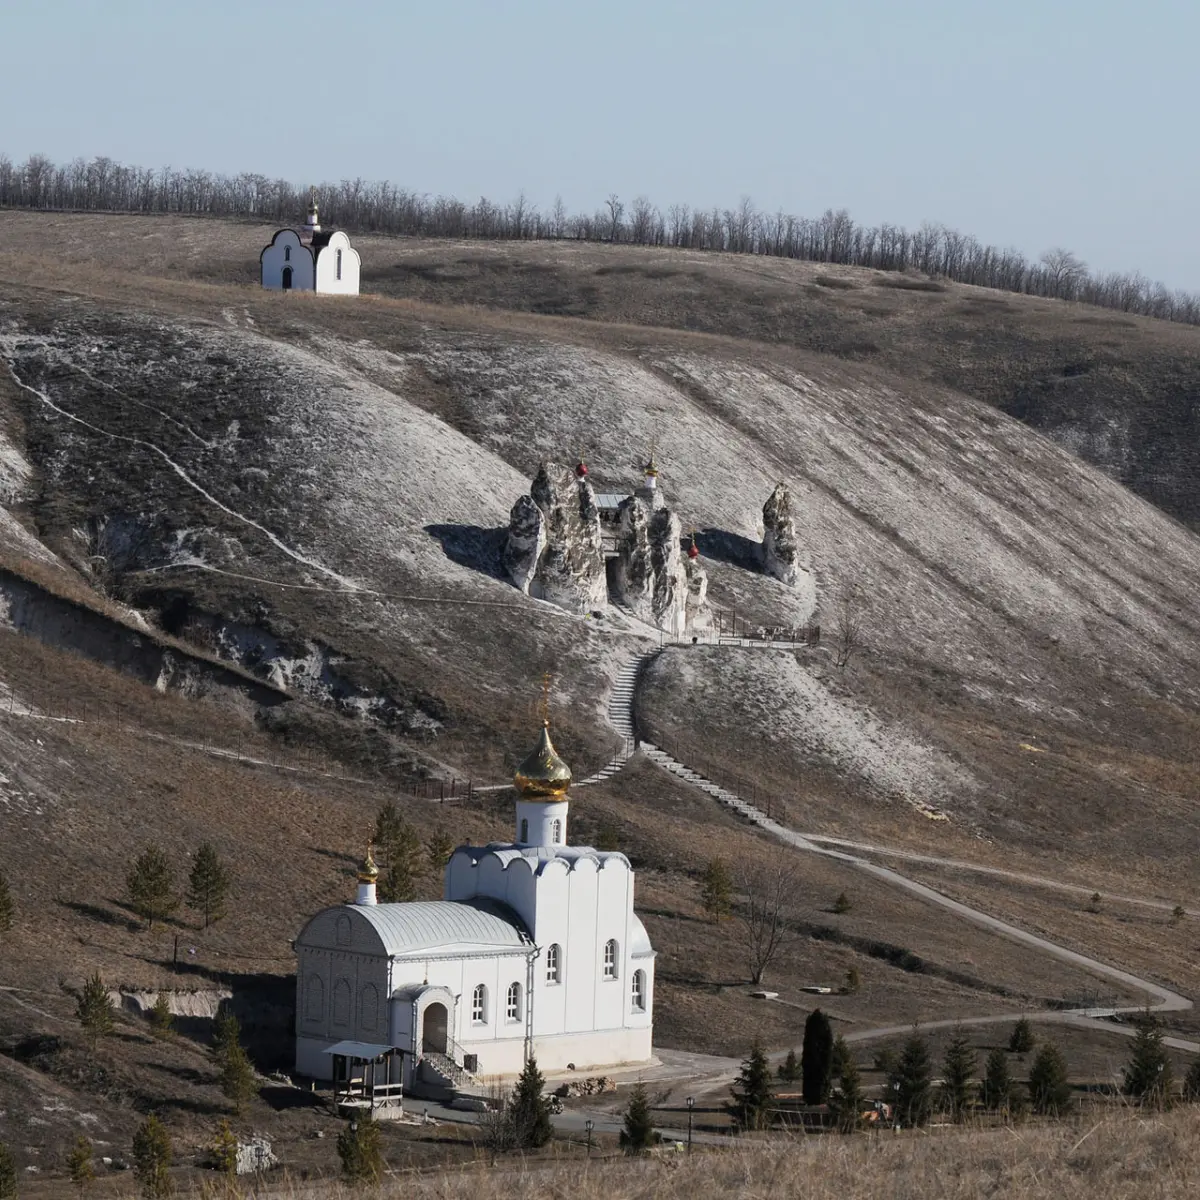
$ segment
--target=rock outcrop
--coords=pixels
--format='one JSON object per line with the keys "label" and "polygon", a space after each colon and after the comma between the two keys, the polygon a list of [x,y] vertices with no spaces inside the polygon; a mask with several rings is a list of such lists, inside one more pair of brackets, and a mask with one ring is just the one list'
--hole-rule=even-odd
{"label": "rock outcrop", "polygon": [[689,629],[703,628],[709,624],[710,616],[706,601],[708,581],[707,574],[698,557],[688,557],[684,560],[687,582],[686,613],[686,624]]}
{"label": "rock outcrop", "polygon": [[570,468],[543,461],[528,494],[518,500],[511,511],[509,533],[503,556],[504,564],[514,584],[527,594],[550,602],[570,612],[581,613],[606,607],[607,587],[599,515],[594,493],[586,477],[580,477]]}
{"label": "rock outcrop", "polygon": [[633,496],[624,501],[620,510],[620,528],[615,576],[617,596],[637,617],[674,636],[682,637],[686,629],[689,581],[680,544],[681,527],[678,516],[664,507],[651,508],[640,496]]}
{"label": "rock outcrop", "polygon": [[800,562],[796,531],[791,508],[790,494],[785,484],[781,482],[775,488],[763,507],[764,535],[762,545],[762,563],[765,573],[791,587],[796,585],[804,568]]}

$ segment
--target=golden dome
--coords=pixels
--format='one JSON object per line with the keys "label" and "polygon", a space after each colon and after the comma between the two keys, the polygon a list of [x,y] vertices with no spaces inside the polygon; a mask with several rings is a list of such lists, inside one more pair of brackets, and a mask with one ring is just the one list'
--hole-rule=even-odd
{"label": "golden dome", "polygon": [[514,778],[515,787],[524,799],[554,801],[564,798],[572,779],[571,770],[555,751],[549,735],[549,721],[543,721],[543,728],[537,745],[517,769]]}
{"label": "golden dome", "polygon": [[373,858],[372,847],[371,843],[368,843],[366,857],[359,870],[358,877],[359,882],[364,883],[372,883],[376,881],[379,874],[379,870]]}

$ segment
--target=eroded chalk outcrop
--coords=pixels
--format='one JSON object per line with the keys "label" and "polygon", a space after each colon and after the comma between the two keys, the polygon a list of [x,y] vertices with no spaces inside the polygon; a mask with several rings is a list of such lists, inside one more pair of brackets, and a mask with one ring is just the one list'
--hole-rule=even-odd
{"label": "eroded chalk outcrop", "polygon": [[791,587],[795,587],[805,569],[801,562],[789,491],[785,483],[779,482],[762,508],[764,532],[761,551],[761,559],[764,572]]}
{"label": "eroded chalk outcrop", "polygon": [[683,636],[686,629],[689,580],[681,549],[681,529],[678,515],[665,507],[652,507],[639,496],[633,496],[622,502],[615,576],[616,598],[642,620],[674,636]]}

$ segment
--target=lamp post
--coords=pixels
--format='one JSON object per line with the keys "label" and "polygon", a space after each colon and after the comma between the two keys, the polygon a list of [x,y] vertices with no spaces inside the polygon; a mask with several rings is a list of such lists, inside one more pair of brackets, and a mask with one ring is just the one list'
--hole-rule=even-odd
{"label": "lamp post", "polygon": [[587,1155],[590,1159],[592,1148],[592,1134],[594,1127],[594,1121],[590,1118],[585,1120],[585,1127],[587,1142]]}
{"label": "lamp post", "polygon": [[692,1149],[693,1115],[695,1103],[695,1097],[689,1096],[686,1100],[688,1112],[688,1126],[687,1153],[690,1154]]}

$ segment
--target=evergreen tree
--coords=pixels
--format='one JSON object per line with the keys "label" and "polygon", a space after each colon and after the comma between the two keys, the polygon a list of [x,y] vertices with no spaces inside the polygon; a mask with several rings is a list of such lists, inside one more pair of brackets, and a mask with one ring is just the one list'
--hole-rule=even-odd
{"label": "evergreen tree", "polygon": [[112,1033],[114,1022],[114,1008],[107,988],[98,971],[86,981],[77,1001],[76,1008],[76,1015],[94,1053],[99,1039]]}
{"label": "evergreen tree", "polygon": [[0,1200],[15,1200],[18,1194],[17,1187],[17,1181],[16,1162],[10,1150],[4,1143],[0,1141]]}
{"label": "evergreen tree", "polygon": [[139,1182],[143,1196],[150,1200],[157,1200],[171,1195],[173,1189],[169,1171],[173,1155],[170,1137],[166,1128],[156,1116],[151,1115],[137,1129],[133,1141],[134,1173]]}
{"label": "evergreen tree", "polygon": [[818,1008],[812,1012],[806,1020],[803,1038],[801,1063],[803,1100],[806,1105],[817,1105],[824,1103],[828,1098],[832,1082],[833,1054],[834,1039],[831,1025],[827,1016]]}
{"label": "evergreen tree", "polygon": [[385,903],[407,902],[416,898],[417,881],[421,871],[422,845],[414,830],[399,814],[393,802],[389,800],[382,806],[377,815],[375,829],[375,843],[384,861],[384,869],[378,884],[379,899]]}
{"label": "evergreen tree", "polygon": [[847,913],[851,910],[852,906],[851,902],[845,891],[840,892],[834,903],[832,910],[835,914],[840,915]]}
{"label": "evergreen tree", "polygon": [[257,1092],[255,1072],[245,1051],[239,1044],[234,1044],[226,1053],[220,1068],[220,1084],[223,1095],[234,1104],[236,1114],[240,1116],[249,1101]]}
{"label": "evergreen tree", "polygon": [[960,1122],[968,1115],[973,1091],[972,1085],[978,1065],[977,1057],[965,1035],[960,1031],[956,1031],[946,1049],[943,1062],[941,1092],[943,1104],[955,1122]]}
{"label": "evergreen tree", "polygon": [[865,1092],[862,1087],[858,1069],[852,1057],[847,1053],[842,1059],[837,1077],[837,1087],[830,1100],[830,1106],[833,1113],[839,1130],[844,1133],[853,1133],[859,1128],[862,1112],[866,1102]]}
{"label": "evergreen tree", "polygon": [[931,1079],[931,1062],[927,1044],[919,1035],[915,1034],[906,1041],[897,1062],[895,1072],[890,1081],[898,1121],[906,1127],[920,1127],[928,1122],[932,1112],[933,1102]]}
{"label": "evergreen tree", "polygon": [[227,1119],[223,1119],[218,1129],[211,1148],[211,1157],[214,1168],[230,1180],[236,1177],[238,1141]]}
{"label": "evergreen tree", "polygon": [[1001,1111],[1008,1108],[1012,1091],[1012,1083],[1009,1071],[1007,1054],[1003,1048],[997,1047],[991,1050],[986,1061],[984,1077],[980,1084],[979,1097],[981,1105],[988,1111]]}
{"label": "evergreen tree", "polygon": [[434,833],[426,843],[426,850],[430,867],[435,875],[440,876],[452,855],[455,848],[455,843],[448,833],[439,830]]}
{"label": "evergreen tree", "polygon": [[67,1168],[69,1180],[83,1193],[95,1180],[95,1171],[93,1159],[93,1146],[90,1140],[83,1135],[79,1135],[67,1159]]}
{"label": "evergreen tree", "polygon": [[661,1142],[662,1136],[654,1129],[651,1117],[648,1095],[644,1084],[640,1080],[631,1091],[629,1104],[624,1115],[624,1127],[620,1135],[620,1145],[627,1155],[638,1155],[646,1153],[651,1147]]}
{"label": "evergreen tree", "polygon": [[780,1065],[777,1071],[778,1077],[785,1082],[797,1082],[801,1076],[800,1063],[794,1049],[789,1049],[784,1061]]}
{"label": "evergreen tree", "polygon": [[219,1066],[222,1063],[231,1047],[240,1045],[240,1024],[237,1018],[229,1008],[223,1006],[219,1010],[214,1022],[212,1056]]}
{"label": "evergreen tree", "polygon": [[831,1061],[831,1074],[834,1081],[838,1080],[846,1063],[851,1057],[851,1052],[843,1036],[839,1034],[834,1038]]}
{"label": "evergreen tree", "polygon": [[730,912],[732,900],[732,880],[727,864],[723,858],[717,857],[708,862],[703,872],[701,891],[701,903],[707,915],[716,923]]}
{"label": "evergreen tree", "polygon": [[1148,1107],[1167,1109],[1171,1106],[1173,1090],[1172,1066],[1162,1039],[1162,1033],[1155,1021],[1148,1015],[1139,1022],[1130,1061],[1124,1073],[1123,1093]]}
{"label": "evergreen tree", "polygon": [[1058,1116],[1065,1112],[1070,1102],[1070,1090],[1065,1059],[1056,1046],[1051,1043],[1044,1043],[1031,1068],[1028,1084],[1031,1105],[1035,1113],[1042,1115]]}
{"label": "evergreen tree", "polygon": [[374,845],[382,849],[400,839],[406,827],[406,823],[397,810],[394,801],[388,800],[378,810],[372,838]]}
{"label": "evergreen tree", "polygon": [[343,1173],[353,1184],[375,1184],[381,1178],[384,1168],[378,1123],[368,1116],[363,1116],[349,1122],[339,1135],[337,1141],[337,1152],[342,1164]]}
{"label": "evergreen tree", "polygon": [[1186,915],[1186,911],[1182,905],[1176,905],[1172,911],[1170,923],[1173,925],[1177,925],[1183,920]]}
{"label": "evergreen tree", "polygon": [[164,852],[158,846],[150,846],[137,857],[128,869],[126,876],[126,887],[130,905],[137,914],[147,921],[148,927],[152,929],[155,921],[167,918],[178,906],[178,897],[176,893],[174,873]]}
{"label": "evergreen tree", "polygon": [[620,850],[622,841],[619,829],[610,820],[606,819],[600,822],[597,828],[595,843],[595,848],[602,851],[611,852]]}
{"label": "evergreen tree", "polygon": [[844,993],[850,995],[857,994],[861,987],[861,978],[858,969],[854,967],[850,967],[846,973],[843,989]]}
{"label": "evergreen tree", "polygon": [[741,1072],[731,1091],[732,1101],[727,1110],[740,1130],[758,1130],[764,1128],[768,1121],[768,1109],[772,1096],[770,1067],[761,1044],[756,1038],[748,1056],[743,1062]]}
{"label": "evergreen tree", "polygon": [[1184,1100],[1193,1103],[1200,1102],[1200,1057],[1192,1061],[1186,1074],[1183,1085],[1182,1094]]}
{"label": "evergreen tree", "polygon": [[231,882],[229,873],[221,862],[214,847],[206,841],[197,850],[194,856],[188,882],[187,905],[202,916],[204,930],[225,916],[225,906]]}
{"label": "evergreen tree", "polygon": [[155,1003],[150,1012],[150,1020],[153,1036],[160,1039],[166,1039],[172,1034],[174,1018],[165,990],[159,990]]}
{"label": "evergreen tree", "polygon": [[1034,1048],[1035,1040],[1033,1027],[1031,1022],[1028,1018],[1022,1017],[1015,1023],[1011,1034],[1008,1048],[1010,1052],[1017,1054],[1027,1054]]}
{"label": "evergreen tree", "polygon": [[535,1057],[527,1061],[508,1102],[518,1148],[533,1149],[543,1146],[551,1140],[553,1132],[548,1099],[544,1094],[544,1078],[537,1066]]}
{"label": "evergreen tree", "polygon": [[4,873],[0,871],[0,933],[10,931],[13,925],[15,908],[10,889]]}

